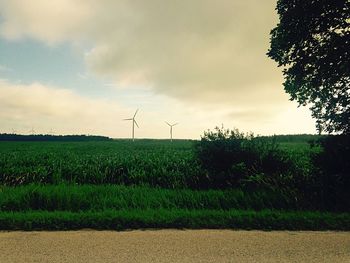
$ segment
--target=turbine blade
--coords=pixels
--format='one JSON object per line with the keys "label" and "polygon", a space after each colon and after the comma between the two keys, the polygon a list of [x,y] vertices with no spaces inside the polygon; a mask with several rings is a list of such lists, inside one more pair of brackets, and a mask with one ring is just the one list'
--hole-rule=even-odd
{"label": "turbine blade", "polygon": [[139,127],[137,123],[135,119],[134,122],[139,129]]}
{"label": "turbine blade", "polygon": [[180,123],[176,123],[171,126],[175,126],[179,124]]}
{"label": "turbine blade", "polygon": [[129,118],[127,119],[122,119],[125,120],[133,120],[133,118]]}
{"label": "turbine blade", "polygon": [[166,124],[170,126],[172,126],[167,122],[165,121]]}
{"label": "turbine blade", "polygon": [[138,113],[139,109],[137,109],[133,117],[134,119],[137,113]]}

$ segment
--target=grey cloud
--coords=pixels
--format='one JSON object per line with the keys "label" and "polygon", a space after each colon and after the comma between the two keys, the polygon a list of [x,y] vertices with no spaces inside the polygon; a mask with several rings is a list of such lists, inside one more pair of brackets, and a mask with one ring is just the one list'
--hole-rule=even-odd
{"label": "grey cloud", "polygon": [[[274,12],[275,1],[234,1],[230,0],[210,1],[173,1],[169,2],[152,0],[154,1],[132,1],[127,5],[128,15],[124,15],[121,24],[115,23],[111,26],[104,25],[96,36],[96,47],[87,57],[88,64],[96,72],[114,77],[117,82],[136,83],[150,86],[157,92],[185,100],[212,103],[222,102],[228,104],[233,102],[240,105],[261,103],[260,99],[279,88],[274,96],[270,96],[270,104],[280,100],[283,93],[281,86],[282,81],[281,74],[274,63],[267,58],[265,54],[268,48],[270,30],[276,23]],[[115,16],[119,17],[120,12],[116,9],[111,9],[116,11]],[[101,10],[100,14],[109,13]]]}
{"label": "grey cloud", "polygon": [[[6,1],[0,0],[4,21],[1,28],[4,36],[11,37],[31,36],[50,43],[64,41],[90,43],[94,48],[86,54],[86,60],[89,67],[95,74],[112,77],[117,85],[132,86],[147,86],[155,92],[193,103],[227,105],[240,108],[252,105],[257,108],[274,103],[284,104],[286,97],[283,92],[281,71],[265,55],[269,45],[269,32],[277,22],[275,11],[276,0],[249,0],[245,1],[227,0],[193,0],[189,1],[137,0],[61,0],[32,0],[30,6],[22,5],[20,0]],[[61,6],[61,18],[59,12],[51,6]],[[35,8],[41,12],[35,12]]]}

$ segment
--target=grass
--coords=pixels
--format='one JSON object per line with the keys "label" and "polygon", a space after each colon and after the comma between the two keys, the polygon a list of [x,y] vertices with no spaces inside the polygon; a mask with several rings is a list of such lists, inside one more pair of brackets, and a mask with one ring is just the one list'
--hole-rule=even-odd
{"label": "grass", "polygon": [[56,142],[0,142],[0,184],[4,185],[15,186],[33,183],[50,184],[68,183],[87,184],[121,184],[132,185],[136,184],[158,186],[168,188],[184,188],[195,184],[196,180],[203,174],[193,154],[191,141],[176,141],[172,144],[168,141],[154,140],[143,140],[133,143],[126,140],[118,140],[109,142],[72,142],[68,143]]}
{"label": "grass", "polygon": [[249,210],[278,209],[279,210],[296,210],[302,206],[291,196],[287,196],[269,191],[255,191],[249,192],[238,189],[224,190],[199,190],[179,189],[175,190],[167,189],[144,187],[139,186],[133,187],[110,185],[85,185],[81,186],[77,185],[28,185],[17,187],[4,187],[0,188],[0,212],[11,211],[28,211],[32,210],[65,211],[78,212],[90,210],[96,211],[113,210],[123,210],[134,209],[138,210],[161,209],[178,209],[201,210],[205,209],[216,210],[228,210],[232,209]]}
{"label": "grass", "polygon": [[214,210],[168,210],[158,209],[156,210],[114,210],[77,212],[57,211],[52,212],[44,211],[12,212],[0,212],[0,225],[2,230],[67,230],[88,228],[99,229],[123,230],[130,229],[161,228],[181,228],[193,229],[206,228],[229,229],[253,229],[276,230],[350,230],[350,214],[337,214],[314,212],[285,212],[265,210],[261,211],[233,210],[226,211]]}
{"label": "grass", "polygon": [[2,187],[0,191],[0,230],[57,230],[91,228],[96,229],[112,229],[116,230],[150,228],[187,228],[191,229],[206,228],[248,229],[283,230],[350,230],[350,213],[334,213],[315,211],[295,211],[298,207],[298,203],[290,204],[290,200],[279,194],[268,192],[244,192],[240,190],[216,190],[200,191],[184,189],[180,190],[158,189],[146,187],[134,187],[106,185],[29,185],[17,187]]}
{"label": "grass", "polygon": [[[179,188],[202,188],[201,183],[206,181],[206,175],[195,156],[193,149],[193,141],[177,140],[172,143],[167,140],[139,140],[134,143],[127,140],[114,140],[116,141],[97,142],[0,142],[0,185],[15,186],[34,183],[47,184],[71,183],[76,184],[109,184],[142,185],[174,189]],[[298,163],[298,167],[305,167],[309,170],[310,162],[309,156],[310,148],[306,142],[285,142],[280,144],[281,149],[287,152]]]}
{"label": "grass", "polygon": [[[199,186],[199,181],[207,176],[195,158],[192,141],[175,141],[171,143],[166,140],[139,140],[132,144],[128,139],[104,142],[0,142],[0,230],[21,230],[55,230],[88,228],[117,230],[143,228],[218,228],[241,229],[338,230],[350,230],[350,213],[333,213],[317,211],[317,205],[308,203],[287,192],[260,190],[221,189],[193,190]],[[319,149],[311,149],[304,141],[288,142],[280,143],[280,148],[287,152],[307,174],[310,170],[310,161],[308,153]]]}

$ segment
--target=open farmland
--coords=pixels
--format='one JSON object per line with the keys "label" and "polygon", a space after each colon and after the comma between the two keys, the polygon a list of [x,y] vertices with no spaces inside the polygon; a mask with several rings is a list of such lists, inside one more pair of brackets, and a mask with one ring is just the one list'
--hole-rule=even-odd
{"label": "open farmland", "polygon": [[[0,141],[0,184],[8,186],[26,185],[31,183],[50,184],[68,183],[79,184],[112,184],[135,185],[144,185],[167,188],[198,188],[198,182],[206,175],[195,156],[193,147],[196,141],[186,140],[177,140],[172,143],[168,140],[149,140],[145,139],[134,142],[127,140],[99,141],[95,142],[55,142],[45,141],[39,142],[27,141],[23,142],[17,141]],[[308,153],[319,150],[319,148],[311,149],[305,138],[292,142],[284,140],[277,145],[291,157],[308,165],[309,159]]]}
{"label": "open farmland", "polygon": [[119,184],[132,185],[137,184],[157,186],[169,188],[186,187],[200,175],[198,163],[194,159],[191,141],[178,141],[171,143],[165,140],[141,140],[133,143],[128,140],[117,140],[105,142],[0,142],[0,183],[4,185],[15,186],[32,183],[54,184],[61,183],[86,184]]}
{"label": "open farmland", "polygon": [[[229,185],[220,188],[211,181],[210,174],[201,164],[196,154],[195,141],[177,140],[172,143],[166,140],[139,140],[134,143],[128,140],[115,140],[111,141],[83,142],[0,142],[0,229],[77,229],[86,228],[109,229],[150,228],[231,228],[254,229],[306,229],[318,230],[325,229],[350,230],[350,214],[343,210],[339,212],[327,210],[313,200],[295,192],[266,187],[259,182],[253,189],[248,179],[235,186]],[[293,161],[302,173],[307,173],[312,167],[310,157],[313,152],[319,152],[320,148],[310,148],[306,141],[296,142],[280,142],[277,148],[286,156]],[[283,180],[288,183],[291,179],[288,174]]]}

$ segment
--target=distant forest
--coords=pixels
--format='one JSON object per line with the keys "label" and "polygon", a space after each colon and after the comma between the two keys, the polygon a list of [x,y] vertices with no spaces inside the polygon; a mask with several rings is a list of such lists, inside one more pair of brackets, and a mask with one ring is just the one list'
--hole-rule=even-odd
{"label": "distant forest", "polygon": [[[0,134],[0,141],[61,141],[65,142],[72,141],[109,141],[114,139],[105,136],[89,135],[33,135],[29,135],[9,134],[3,133],[5,134]],[[299,134],[294,135],[285,135],[263,136],[257,136],[261,138],[271,139],[275,139],[277,143],[290,142],[296,143],[299,142],[307,142],[315,140],[325,136],[325,135],[300,134]],[[144,138],[139,140],[145,140]],[[152,138],[148,140],[153,140]]]}
{"label": "distant forest", "polygon": [[0,141],[60,141],[64,142],[75,141],[79,142],[82,141],[107,141],[112,140],[111,138],[103,136],[85,135],[24,135],[12,134],[8,134],[4,133],[6,134],[0,134]]}
{"label": "distant forest", "polygon": [[283,135],[265,136],[258,136],[261,138],[271,139],[275,139],[277,143],[286,143],[284,142],[298,143],[314,141],[327,136],[328,135],[321,135],[303,134],[295,134],[291,135]]}

